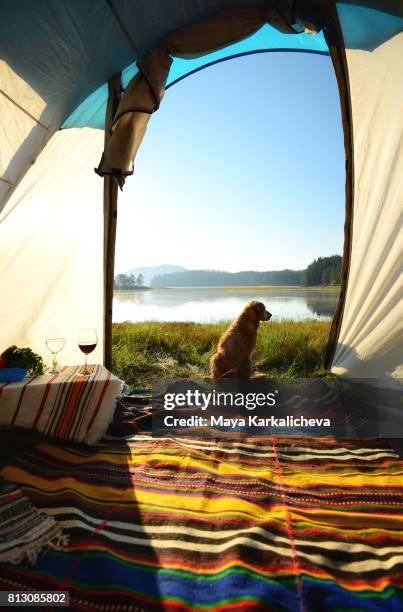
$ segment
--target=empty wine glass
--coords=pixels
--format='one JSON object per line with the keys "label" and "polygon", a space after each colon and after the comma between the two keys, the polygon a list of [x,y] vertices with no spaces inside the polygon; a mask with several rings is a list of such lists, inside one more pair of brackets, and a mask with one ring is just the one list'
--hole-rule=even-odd
{"label": "empty wine glass", "polygon": [[80,330],[78,337],[78,345],[80,349],[85,355],[85,363],[84,367],[80,372],[81,375],[87,376],[91,373],[88,368],[87,363],[87,356],[96,348],[98,339],[97,337],[97,333],[95,329],[84,328]]}
{"label": "empty wine glass", "polygon": [[57,358],[57,354],[64,348],[65,344],[65,338],[54,337],[46,339],[46,345],[48,349],[53,355],[52,369],[47,373],[52,374],[59,374],[60,372],[58,369]]}

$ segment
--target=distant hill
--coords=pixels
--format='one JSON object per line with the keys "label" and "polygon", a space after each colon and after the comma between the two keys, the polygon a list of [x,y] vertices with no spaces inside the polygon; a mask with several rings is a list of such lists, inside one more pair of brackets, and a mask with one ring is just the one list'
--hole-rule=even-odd
{"label": "distant hill", "polygon": [[155,274],[151,280],[151,285],[155,287],[222,287],[257,286],[309,286],[332,285],[340,284],[342,258],[339,254],[328,257],[322,257],[315,260],[305,270],[292,270],[288,269],[273,271],[243,271],[234,273],[214,270],[184,270]]}
{"label": "distant hill", "polygon": [[136,277],[140,274],[144,276],[144,285],[150,285],[152,278],[156,275],[163,275],[167,274],[174,273],[184,272],[186,269],[180,266],[165,264],[164,265],[149,267],[138,267],[127,270],[125,273],[127,275],[134,274]]}
{"label": "distant hill", "polygon": [[286,285],[300,285],[300,271],[289,270],[261,272],[253,271],[246,271],[234,273],[222,271],[208,270],[188,270],[184,271],[154,276],[151,281],[152,286],[159,287],[186,287],[204,286],[211,287],[273,285],[277,286]]}

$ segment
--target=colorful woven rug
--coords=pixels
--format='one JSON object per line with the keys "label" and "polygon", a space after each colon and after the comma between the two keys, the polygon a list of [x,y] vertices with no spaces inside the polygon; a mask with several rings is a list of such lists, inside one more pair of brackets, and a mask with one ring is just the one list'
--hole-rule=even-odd
{"label": "colorful woven rug", "polygon": [[69,589],[71,608],[78,610],[99,610],[252,612],[258,610],[302,612],[333,611],[401,611],[403,607],[403,460],[382,440],[357,441],[328,439],[246,438],[239,440],[156,439],[143,433],[123,439],[110,437],[104,446],[94,449],[45,444],[27,452],[2,470],[3,475],[19,484],[37,506],[57,519],[71,538],[66,551],[48,551],[40,554],[34,568],[25,562],[18,565],[4,564],[0,567],[0,589]]}
{"label": "colorful woven rug", "polygon": [[55,519],[45,513],[38,511],[16,485],[0,477],[0,563],[20,563],[25,560],[34,564],[40,551],[45,547],[59,549],[68,542],[68,537],[62,533],[61,526],[56,523]]}

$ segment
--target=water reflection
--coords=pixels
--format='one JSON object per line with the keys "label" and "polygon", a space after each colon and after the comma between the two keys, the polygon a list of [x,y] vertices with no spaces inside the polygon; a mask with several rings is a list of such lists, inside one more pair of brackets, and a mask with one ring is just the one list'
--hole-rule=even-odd
{"label": "water reflection", "polygon": [[339,293],[335,294],[323,292],[318,295],[315,293],[310,294],[306,296],[306,301],[308,309],[318,318],[323,317],[331,318],[333,315],[337,304],[338,298],[338,294]]}
{"label": "water reflection", "polygon": [[165,321],[191,321],[204,323],[232,319],[237,315],[247,302],[253,299],[263,301],[272,313],[275,320],[287,319],[298,320],[310,319],[329,320],[333,315],[338,299],[338,294],[319,290],[311,291],[297,289],[265,291],[257,288],[251,290],[206,288],[173,288],[139,291],[115,292],[113,306],[113,321],[118,322],[128,321],[135,322],[150,320]]}

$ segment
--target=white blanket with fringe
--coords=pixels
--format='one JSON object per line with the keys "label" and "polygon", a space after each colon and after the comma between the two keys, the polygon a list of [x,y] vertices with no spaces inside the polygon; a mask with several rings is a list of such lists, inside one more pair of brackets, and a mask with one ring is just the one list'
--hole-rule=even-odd
{"label": "white blanket with fringe", "polygon": [[0,384],[0,425],[21,427],[37,431],[64,440],[94,444],[104,435],[113,417],[117,399],[123,383],[102,365],[89,365],[91,374],[87,377],[80,374],[81,366],[64,367],[60,374],[25,378],[21,382]]}

